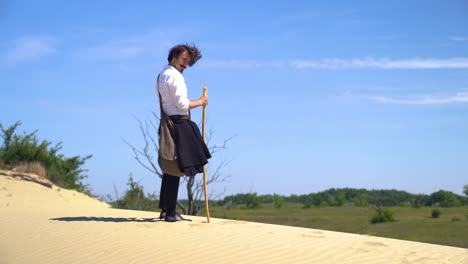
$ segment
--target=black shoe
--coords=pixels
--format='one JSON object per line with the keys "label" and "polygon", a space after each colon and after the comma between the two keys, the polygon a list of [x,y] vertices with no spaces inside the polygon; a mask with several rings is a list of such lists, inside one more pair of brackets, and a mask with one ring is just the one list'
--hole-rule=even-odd
{"label": "black shoe", "polygon": [[160,220],[164,220],[166,216],[166,211],[164,210],[162,210],[159,217]]}
{"label": "black shoe", "polygon": [[174,216],[175,217],[166,215],[164,219],[164,221],[169,222],[176,222],[177,220],[178,219]]}
{"label": "black shoe", "polygon": [[190,222],[193,220],[184,218],[179,214],[177,212],[175,216],[167,216],[166,212],[164,211],[162,211],[160,215],[160,219],[163,220],[163,219],[168,222],[184,221],[188,221]]}
{"label": "black shoe", "polygon": [[177,221],[187,221],[191,222],[193,220],[184,218],[179,214],[177,212],[175,217]]}

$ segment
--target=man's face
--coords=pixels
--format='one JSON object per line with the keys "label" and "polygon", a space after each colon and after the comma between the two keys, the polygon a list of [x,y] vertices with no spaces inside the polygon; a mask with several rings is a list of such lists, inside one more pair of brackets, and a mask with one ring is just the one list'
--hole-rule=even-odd
{"label": "man's face", "polygon": [[190,56],[189,56],[187,51],[185,49],[177,58],[173,58],[170,64],[175,67],[181,72],[185,71],[183,70],[188,67],[190,62]]}

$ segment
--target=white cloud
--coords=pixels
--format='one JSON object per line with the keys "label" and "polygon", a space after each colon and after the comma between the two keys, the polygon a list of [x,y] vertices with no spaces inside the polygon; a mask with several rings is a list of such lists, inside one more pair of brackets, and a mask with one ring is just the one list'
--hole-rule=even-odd
{"label": "white cloud", "polygon": [[382,36],[377,36],[373,37],[373,39],[387,41],[396,39],[397,37],[393,35],[380,35]]}
{"label": "white cloud", "polygon": [[269,68],[282,67],[284,66],[284,63],[278,62],[264,62],[253,60],[202,60],[200,63],[201,66],[219,68],[217,67],[230,68],[256,68],[265,67]]}
{"label": "white cloud", "polygon": [[451,36],[448,38],[452,41],[459,42],[467,41],[468,39],[468,37],[456,36]]}
{"label": "white cloud", "polygon": [[96,57],[100,57],[114,59],[132,59],[137,57],[141,55],[145,49],[136,43],[110,43],[99,46],[91,48],[85,49],[84,53],[88,56]]}
{"label": "white cloud", "polygon": [[381,103],[397,104],[416,105],[438,105],[460,103],[468,103],[468,92],[459,92],[452,95],[426,95],[418,96],[411,98],[404,98],[400,97],[398,98],[394,97],[382,96],[367,96],[363,98],[375,101]]}
{"label": "white cloud", "polygon": [[395,59],[367,57],[366,58],[344,59],[335,58],[318,60],[302,60],[302,59],[287,61],[269,61],[247,60],[204,60],[203,65],[207,67],[240,68],[253,68],[257,67],[278,68],[315,69],[461,69],[468,68],[468,58],[463,57],[443,59],[425,58]]}
{"label": "white cloud", "polygon": [[23,61],[36,60],[52,53],[56,52],[56,50],[53,46],[54,42],[55,42],[53,38],[47,37],[27,36],[29,37],[22,37],[17,39],[15,47],[11,49],[8,53],[5,60],[9,63],[15,63]]}
{"label": "white cloud", "polygon": [[365,57],[367,58],[348,59],[350,60],[342,59],[307,60],[297,60],[290,62],[290,66],[301,69],[305,68],[326,69],[445,69],[468,68],[468,58],[459,58],[437,59],[429,58],[397,59],[379,58]]}
{"label": "white cloud", "polygon": [[171,34],[163,32],[149,32],[151,33],[129,36],[121,36],[110,38],[101,42],[101,44],[94,46],[80,49],[80,55],[85,58],[91,58],[121,60],[129,60],[144,57],[154,57],[163,55],[166,56],[168,50],[174,43],[170,40]]}

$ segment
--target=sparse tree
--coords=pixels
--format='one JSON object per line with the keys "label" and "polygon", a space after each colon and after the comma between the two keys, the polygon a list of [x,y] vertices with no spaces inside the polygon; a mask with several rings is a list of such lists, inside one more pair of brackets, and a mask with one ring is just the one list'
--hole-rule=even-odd
{"label": "sparse tree", "polygon": [[145,195],[143,188],[139,183],[134,180],[132,173],[130,173],[128,182],[127,183],[128,188],[122,198],[119,197],[116,190],[116,201],[110,203],[115,207],[122,209],[138,210],[147,211],[154,211],[158,210],[158,209],[155,203],[156,199],[153,194],[149,194]]}
{"label": "sparse tree", "polygon": [[466,194],[464,195],[468,197],[468,184],[466,185],[464,185],[463,193]]}
{"label": "sparse tree", "polygon": [[343,206],[346,200],[345,193],[343,192],[338,192],[336,195],[335,202],[334,206]]}
{"label": "sparse tree", "polygon": [[275,208],[279,208],[283,207],[283,206],[285,202],[284,197],[280,195],[276,194],[273,195],[274,204]]}
{"label": "sparse tree", "polygon": [[366,193],[362,193],[357,196],[353,198],[353,202],[355,206],[361,207],[365,207],[368,206],[368,195]]}
{"label": "sparse tree", "polygon": [[384,209],[382,205],[380,204],[376,204],[375,206],[374,204],[375,213],[372,217],[370,221],[373,224],[389,222],[391,222],[395,221],[395,219],[393,215],[393,212],[387,209]]}
{"label": "sparse tree", "polygon": [[[132,150],[135,158],[139,164],[152,173],[161,178],[163,174],[159,167],[157,160],[159,147],[158,142],[158,130],[160,117],[155,112],[151,112],[151,119],[142,121],[136,117],[144,142],[144,146],[139,148],[123,139],[123,140]],[[186,185],[187,192],[188,206],[187,210],[180,201],[176,202],[184,214],[193,215],[198,215],[204,205],[202,201],[204,190],[203,181],[202,177],[197,177],[182,177],[183,181]],[[227,162],[223,161],[213,167],[210,163],[208,166],[207,185],[223,182],[227,181],[228,176],[223,175],[221,171],[227,164]],[[207,145],[212,155],[227,148],[227,144],[232,138],[225,139],[222,145],[210,144],[210,142],[214,132],[211,128],[207,134]],[[223,194],[209,193],[209,199],[214,199]]]}
{"label": "sparse tree", "polygon": [[262,202],[261,197],[258,196],[257,193],[248,193],[245,198],[246,198],[245,206],[246,204],[246,209],[255,209],[260,207]]}
{"label": "sparse tree", "polygon": [[440,190],[437,192],[435,192],[430,195],[429,200],[430,198],[430,203],[433,205],[444,207],[453,207],[460,206],[462,202],[458,198],[462,196],[458,196],[453,193],[449,191]]}
{"label": "sparse tree", "polygon": [[417,194],[419,195],[415,195],[411,202],[411,203],[414,208],[418,208],[426,205],[429,201],[429,196],[427,195],[421,194]]}

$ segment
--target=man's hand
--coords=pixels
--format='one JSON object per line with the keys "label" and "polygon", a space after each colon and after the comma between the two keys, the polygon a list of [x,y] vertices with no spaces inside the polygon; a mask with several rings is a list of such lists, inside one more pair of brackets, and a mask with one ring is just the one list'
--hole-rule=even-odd
{"label": "man's hand", "polygon": [[201,105],[204,106],[208,105],[208,95],[204,95],[197,100],[200,100],[201,101]]}
{"label": "man's hand", "polygon": [[204,95],[199,98],[199,99],[191,101],[190,102],[189,108],[192,109],[200,106],[204,106],[208,105],[208,95]]}

